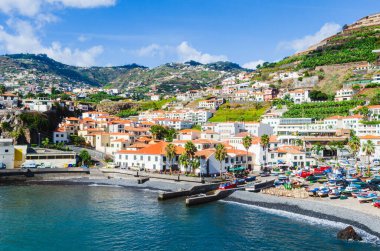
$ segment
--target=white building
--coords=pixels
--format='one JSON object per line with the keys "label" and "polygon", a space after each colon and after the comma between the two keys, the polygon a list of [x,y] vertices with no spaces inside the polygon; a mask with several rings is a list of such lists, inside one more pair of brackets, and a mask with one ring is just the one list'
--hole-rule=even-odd
{"label": "white building", "polygon": [[0,139],[0,163],[3,167],[3,163],[7,169],[12,169],[14,168],[15,154],[15,150],[12,139]]}
{"label": "white building", "polygon": [[337,91],[336,90],[336,94],[334,100],[337,101],[342,101],[351,100],[356,93],[356,91],[350,88],[343,88]]}

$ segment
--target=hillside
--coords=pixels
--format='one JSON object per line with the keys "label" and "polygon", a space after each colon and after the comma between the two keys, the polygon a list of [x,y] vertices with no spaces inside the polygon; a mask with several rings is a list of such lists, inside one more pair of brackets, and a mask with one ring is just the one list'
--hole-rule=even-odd
{"label": "hillside", "polygon": [[[30,83],[47,80],[51,83],[60,83],[65,82],[73,84],[76,86],[84,85],[112,87],[116,87],[125,90],[141,92],[145,93],[151,90],[152,88],[162,93],[173,93],[174,90],[183,91],[204,87],[212,83],[217,83],[222,79],[233,74],[248,70],[241,67],[237,64],[229,62],[218,62],[210,64],[203,64],[193,61],[183,63],[172,63],[166,64],[150,69],[146,67],[135,64],[111,67],[78,67],[66,65],[56,61],[44,55],[24,54],[14,54],[10,55],[0,56],[0,74],[5,81],[14,81],[14,79],[22,83]],[[23,73],[22,82],[18,77],[18,73]]]}
{"label": "hillside", "polygon": [[[272,71],[284,68],[292,68],[296,69],[313,68],[320,66],[364,61],[371,62],[376,61],[377,57],[373,50],[380,48],[380,22],[379,13],[359,20],[353,24],[345,27],[341,32],[324,40],[304,51],[283,59],[276,63],[267,63],[264,68]],[[372,20],[372,22],[363,22],[368,19]]]}

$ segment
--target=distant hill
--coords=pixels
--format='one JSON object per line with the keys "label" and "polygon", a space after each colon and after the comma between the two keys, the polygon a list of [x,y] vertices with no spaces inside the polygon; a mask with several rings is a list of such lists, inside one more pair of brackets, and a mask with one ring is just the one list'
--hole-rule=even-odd
{"label": "distant hill", "polygon": [[0,56],[0,75],[4,76],[7,72],[18,73],[26,70],[33,71],[34,75],[41,76],[48,75],[62,82],[67,82],[76,84],[86,84],[94,86],[98,86],[115,87],[129,90],[135,92],[147,92],[154,88],[159,92],[166,93],[172,93],[175,91],[184,91],[204,87],[214,83],[218,83],[224,78],[243,71],[250,71],[241,67],[237,64],[229,62],[219,62],[208,64],[202,64],[195,61],[191,61],[184,63],[169,63],[151,69],[140,65],[134,64],[110,67],[77,67],[63,64],[52,59],[45,55],[25,54],[14,54],[8,55]]}
{"label": "distant hill", "polygon": [[351,25],[345,25],[343,30],[337,34],[325,39],[306,50],[284,59],[276,63],[267,63],[264,68],[272,68],[276,70],[283,68],[294,68],[298,69],[309,68],[313,68],[317,66],[340,64],[364,61],[373,62],[377,60],[377,55],[371,51],[380,48],[380,14],[370,15],[357,21]]}

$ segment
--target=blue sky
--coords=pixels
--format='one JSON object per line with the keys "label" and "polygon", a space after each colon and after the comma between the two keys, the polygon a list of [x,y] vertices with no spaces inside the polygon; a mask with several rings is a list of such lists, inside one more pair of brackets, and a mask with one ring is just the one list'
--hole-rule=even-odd
{"label": "blue sky", "polygon": [[220,60],[227,60],[251,67],[262,61],[275,61],[292,54],[325,37],[335,33],[346,23],[351,23],[364,16],[380,11],[379,0],[207,0],[0,0],[0,53],[16,53],[20,52],[45,53],[57,60],[65,63],[84,66],[93,65],[119,65],[136,63],[152,67],[169,62],[179,62],[191,59],[205,63]]}

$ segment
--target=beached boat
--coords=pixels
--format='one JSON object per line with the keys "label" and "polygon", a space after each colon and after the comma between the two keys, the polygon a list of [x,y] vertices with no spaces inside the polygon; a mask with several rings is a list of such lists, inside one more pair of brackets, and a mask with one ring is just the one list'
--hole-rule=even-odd
{"label": "beached boat", "polygon": [[373,201],[373,200],[378,198],[378,195],[375,193],[360,193],[362,194],[358,194],[357,197],[358,201],[361,203]]}
{"label": "beached boat", "polygon": [[187,197],[185,202],[186,204],[186,206],[192,206],[202,204],[219,200],[227,197],[232,194],[235,190],[214,190],[204,194],[200,194]]}
{"label": "beached boat", "polygon": [[329,189],[324,187],[322,188],[320,188],[318,192],[317,191],[318,196],[323,197],[327,197],[329,193]]}
{"label": "beached boat", "polygon": [[245,182],[251,182],[256,180],[256,176],[249,176],[251,177],[246,177],[245,180]]}
{"label": "beached boat", "polygon": [[232,189],[237,187],[237,182],[225,182],[227,183],[220,184],[219,188],[217,189],[221,190],[225,190]]}

